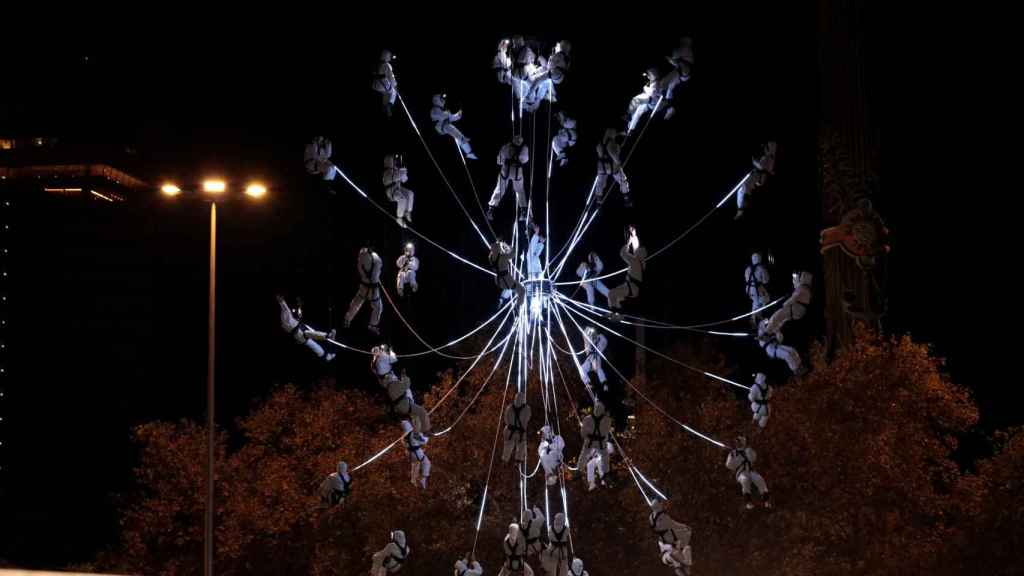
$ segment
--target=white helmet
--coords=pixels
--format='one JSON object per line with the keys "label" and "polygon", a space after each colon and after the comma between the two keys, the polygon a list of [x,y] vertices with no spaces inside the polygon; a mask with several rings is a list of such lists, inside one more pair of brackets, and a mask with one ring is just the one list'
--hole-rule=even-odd
{"label": "white helmet", "polygon": [[341,461],[338,465],[338,472],[340,476],[344,476],[347,475],[348,471],[348,465],[345,461]]}
{"label": "white helmet", "polygon": [[555,515],[553,523],[556,529],[560,530],[564,528],[566,523],[565,517],[564,513],[560,512]]}
{"label": "white helmet", "polygon": [[759,265],[762,261],[762,257],[760,253],[756,252],[751,255],[751,263],[755,266]]}
{"label": "white helmet", "polygon": [[794,287],[799,287],[802,285],[809,287],[811,286],[813,280],[813,276],[810,272],[802,271],[800,272],[793,272],[793,283]]}
{"label": "white helmet", "polygon": [[511,523],[508,530],[508,534],[511,538],[512,541],[518,541],[520,533],[520,526],[516,523]]}
{"label": "white helmet", "polygon": [[755,383],[759,386],[764,386],[766,382],[766,375],[763,373],[757,373],[755,376]]}
{"label": "white helmet", "polygon": [[395,530],[391,532],[391,541],[396,543],[400,548],[405,548],[406,544],[406,537],[404,531],[400,530]]}
{"label": "white helmet", "polygon": [[582,560],[578,558],[574,558],[572,562],[571,569],[573,576],[582,576],[584,566]]}
{"label": "white helmet", "polygon": [[404,250],[406,255],[413,256],[415,253],[415,246],[412,242],[408,242],[405,246]]}

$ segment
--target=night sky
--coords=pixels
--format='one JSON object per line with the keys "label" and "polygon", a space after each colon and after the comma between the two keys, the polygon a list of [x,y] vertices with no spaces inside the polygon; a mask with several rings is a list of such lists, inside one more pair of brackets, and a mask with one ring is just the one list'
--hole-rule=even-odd
{"label": "night sky", "polygon": [[[675,119],[651,124],[628,168],[637,206],[630,215],[613,196],[566,269],[574,268],[587,249],[596,249],[614,271],[623,226],[634,220],[649,251],[658,249],[702,215],[748,171],[750,156],[765,139],[778,140],[780,151],[770,202],[760,202],[756,223],[736,225],[730,208],[720,211],[687,239],[650,264],[643,315],[678,323],[726,318],[746,310],[742,273],[752,249],[771,250],[776,259],[775,293],[786,290],[789,268],[817,269],[820,220],[816,157],[819,91],[813,16],[751,14],[744,18],[677,18],[683,25],[622,33],[553,27],[551,31],[493,25],[444,35],[392,26],[371,38],[359,37],[352,22],[345,33],[315,34],[300,42],[228,42],[182,46],[82,47],[8,60],[0,136],[56,136],[89,149],[133,149],[112,163],[155,184],[170,178],[188,188],[208,175],[223,175],[236,187],[253,177],[268,182],[272,194],[258,205],[239,200],[219,205],[218,346],[218,422],[226,427],[275,386],[336,373],[339,385],[367,387],[366,357],[342,354],[329,370],[280,332],[274,293],[304,296],[308,321],[317,327],[338,324],[355,287],[354,256],[362,239],[373,238],[384,261],[387,287],[393,284],[394,261],[407,237],[343,183],[334,184],[335,196],[309,182],[302,168],[303,145],[316,133],[333,139],[335,163],[388,210],[380,182],[381,158],[388,152],[405,153],[417,206],[414,225],[433,239],[482,265],[487,256],[399,109],[389,122],[381,114],[369,77],[381,46],[394,49],[400,90],[442,168],[478,223],[480,214],[450,139],[437,136],[428,118],[430,94],[445,91],[480,159],[469,165],[482,203],[489,197],[497,169],[493,157],[510,136],[509,94],[494,81],[489,65],[499,38],[520,32],[549,47],[564,36],[573,42],[572,78],[559,92],[559,106],[579,121],[580,141],[551,182],[551,246],[560,248],[583,203],[594,169],[594,143],[606,126],[620,126],[629,98],[643,87],[643,69],[662,60],[682,33],[695,37],[694,79],[680,91]],[[10,366],[3,408],[0,491],[4,532],[0,557],[21,565],[57,567],[86,559],[116,541],[116,494],[128,492],[136,454],[129,441],[130,427],[156,419],[202,418],[205,412],[207,205],[181,197],[170,203],[154,191],[119,205],[54,198],[18,199],[11,213],[18,228],[12,263]],[[976,392],[987,426],[1020,423],[979,342],[980,319],[994,310],[972,270],[972,236],[949,224],[962,213],[957,196],[938,194],[921,203],[916,194],[889,185],[883,175],[874,201],[892,232],[889,330],[934,343],[956,379]],[[429,343],[448,342],[491,314],[497,297],[490,279],[419,241],[421,292],[402,309]],[[880,126],[877,44],[865,44],[869,115]],[[403,352],[423,349],[386,308],[383,337]],[[735,361],[735,375],[748,374],[755,355],[750,345],[717,342]],[[449,363],[425,359],[409,367],[420,388]],[[377,342],[364,332],[365,312],[340,339],[367,348]],[[545,143],[547,107],[536,115],[536,151]],[[633,353],[614,341],[610,356],[628,367]],[[512,192],[505,199],[497,223],[510,230]],[[536,171],[534,198],[543,197],[543,172]],[[650,346],[664,347],[665,335],[648,335]]]}

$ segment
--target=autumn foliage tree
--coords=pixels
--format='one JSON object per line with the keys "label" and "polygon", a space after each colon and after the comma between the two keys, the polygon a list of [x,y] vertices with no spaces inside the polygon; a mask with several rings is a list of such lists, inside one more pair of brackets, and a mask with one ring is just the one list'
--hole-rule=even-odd
{"label": "autumn foliage tree", "polygon": [[[725,451],[689,434],[638,398],[636,433],[621,441],[627,456],[670,500],[670,513],[694,528],[694,574],[755,573],[764,575],[843,574],[954,574],[982,544],[979,530],[1003,533],[1020,524],[1020,485],[1006,466],[1024,464],[1021,437],[1008,441],[1002,464],[983,465],[977,474],[964,474],[950,458],[960,435],[976,422],[977,412],[964,390],[948,380],[925,346],[904,338],[884,338],[864,332],[830,363],[818,351],[812,355],[813,373],[778,388],[767,430],[755,434],[746,402],[731,390],[666,363],[654,363],[650,379],[635,384],[666,412],[730,445],[740,432],[750,434],[777,507],[744,511],[739,487],[724,466]],[[397,439],[401,432],[380,397],[350,388],[351,382],[303,390],[289,385],[276,390],[237,424],[236,437],[221,436],[217,483],[217,565],[220,574],[365,574],[371,553],[385,543],[390,529],[405,529],[413,551],[403,575],[448,574],[456,557],[471,550],[502,404],[509,400],[506,361],[486,383],[493,357],[471,372],[433,416],[435,431],[458,426],[427,444],[434,465],[427,493],[410,485],[408,453],[400,445],[354,474],[353,496],[343,505],[327,512],[319,508],[316,488],[341,458],[354,467]],[[138,488],[124,512],[121,546],[101,559],[108,569],[133,573],[187,575],[201,573],[205,431],[191,422],[146,424],[134,432],[143,454],[137,473]],[[647,520],[648,509],[619,455],[612,487],[587,494],[584,480],[567,480],[573,547],[593,575],[671,573],[661,565]],[[518,514],[517,470],[497,460],[492,468],[477,555],[489,573],[497,573],[501,559],[500,542],[508,523]],[[569,458],[579,451],[578,422],[571,406],[588,403],[574,369],[564,363],[565,383],[556,378],[559,419]],[[698,345],[681,345],[671,352],[678,358],[713,369],[724,369],[724,359]],[[444,374],[423,400],[429,409],[455,384],[455,373]],[[544,507],[543,472],[529,481],[530,503]],[[529,393],[537,423],[543,419],[536,382]],[[1015,510],[990,503],[996,498],[1016,504]],[[1013,549],[1006,540],[1002,563],[1010,560]],[[556,492],[550,491],[553,512],[561,509]]]}

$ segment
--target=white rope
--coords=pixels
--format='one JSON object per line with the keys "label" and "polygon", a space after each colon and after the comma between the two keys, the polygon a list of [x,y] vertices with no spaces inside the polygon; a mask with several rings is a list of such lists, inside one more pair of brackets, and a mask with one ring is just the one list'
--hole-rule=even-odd
{"label": "white rope", "polygon": [[[677,325],[630,315],[620,315],[624,318],[637,321],[641,323],[622,322],[633,325],[659,329],[690,330],[706,333],[726,335],[736,335],[736,333],[722,333],[699,330],[701,328],[716,326],[733,322],[758,314],[785,300],[787,297],[780,297],[772,302],[749,312],[720,321],[693,324],[689,325]],[[609,314],[613,311],[561,295],[562,298],[595,312]]]}
{"label": "white rope", "polygon": [[564,305],[565,301],[573,305],[575,303],[570,300],[565,300],[558,298],[559,303],[568,311],[578,315],[585,321],[591,322],[605,330],[646,350],[674,363],[694,372],[702,374],[743,389],[750,390],[750,387],[738,383],[713,374],[677,360],[658,351],[650,348],[630,338],[619,333],[594,319],[589,319],[581,313],[570,308]]}
{"label": "white rope", "polygon": [[[733,195],[746,180],[749,176],[749,172],[720,202],[681,234],[657,251],[647,257],[647,261],[660,254],[681,240],[698,227],[705,221]],[[576,285],[605,279],[619,275],[628,271],[628,266],[619,270],[600,276],[585,279],[578,281],[571,281],[555,282],[554,286]]]}
{"label": "white rope", "polygon": [[667,418],[688,432],[717,446],[724,449],[729,449],[726,445],[719,441],[691,427],[680,421],[659,406],[638,388],[620,372],[594,344],[580,325],[572,318],[572,314],[580,314],[562,305],[570,319],[581,333],[586,341],[590,343],[591,348],[595,350],[615,373],[640,396],[659,412]]}
{"label": "white rope", "polygon": [[[485,351],[490,346],[494,339],[501,330],[511,313],[510,309],[502,323],[482,349],[480,353],[469,367],[449,389],[427,414],[433,414],[447,399],[451,394],[461,383],[483,357]],[[407,436],[407,432],[370,458],[351,470],[355,472],[371,463],[379,458],[396,446]]]}
{"label": "white rope", "polygon": [[511,330],[502,343],[502,349],[491,370],[484,382],[469,403],[450,426],[442,431],[434,434],[434,437],[439,437],[448,434],[458,424],[469,411],[481,395],[496,371],[503,358],[509,342],[510,342],[513,334]]}
{"label": "white rope", "polygon": [[[616,321],[622,324],[646,328],[670,330],[682,330],[696,333],[729,337],[750,338],[756,335],[749,332],[727,332],[712,330],[708,330],[694,326],[683,326],[647,319],[641,317],[618,314],[622,319]],[[563,295],[563,298],[592,315],[608,318],[614,311],[583,302]],[[751,316],[761,312],[784,299],[780,298],[774,302],[750,312],[722,321],[707,323],[703,325],[720,325]]]}
{"label": "white rope", "polygon": [[[481,503],[481,507],[475,532],[472,552],[475,556],[475,552],[482,523],[483,514],[485,509],[488,490],[497,448],[498,440],[500,436],[502,420],[510,382],[514,362],[510,362],[506,383],[502,398],[502,402],[499,410],[497,426],[492,447],[492,452]],[[522,322],[521,318],[517,317],[516,324],[512,329],[510,334],[518,332],[518,325]],[[518,337],[516,343],[518,346]]]}
{"label": "white rope", "polygon": [[[470,332],[444,345],[437,347],[437,349],[444,349],[455,345],[471,336],[495,320],[504,311],[512,305],[511,301],[504,304],[492,317]],[[422,356],[428,354],[434,353],[434,349],[430,349],[421,352],[397,355],[398,358],[406,358]],[[471,356],[463,359],[471,359]]]}
{"label": "white rope", "polygon": [[402,322],[417,339],[428,348],[427,352],[437,354],[440,356],[456,360],[463,360],[475,358],[473,356],[460,356],[448,354],[440,350],[447,346],[435,347],[422,338],[419,334],[404,317],[396,304],[395,304],[386,288],[381,283],[380,289],[384,294],[396,314]]}
{"label": "white rope", "polygon": [[[402,229],[408,230],[430,244],[448,254],[454,258],[491,276],[496,276],[495,272],[482,267],[450,250],[422,234],[411,226],[407,226]],[[397,219],[391,216],[389,211],[383,208],[360,188],[336,165],[337,172],[353,189],[371,203],[375,207],[397,225]]]}
{"label": "white rope", "polygon": [[465,169],[467,177],[470,183],[474,198],[482,214],[484,222],[491,234],[491,238],[496,238],[496,234],[487,217],[479,196],[473,177],[469,170],[464,153],[458,143],[454,142],[456,148],[459,154]]}

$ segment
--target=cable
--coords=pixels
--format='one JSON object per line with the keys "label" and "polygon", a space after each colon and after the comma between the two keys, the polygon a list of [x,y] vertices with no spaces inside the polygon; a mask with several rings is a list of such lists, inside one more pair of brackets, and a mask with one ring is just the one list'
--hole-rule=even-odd
{"label": "cable", "polygon": [[[748,173],[718,204],[682,233],[663,247],[646,258],[647,261],[662,253],[670,247],[684,238],[691,232],[701,225],[705,221],[732,196],[747,179],[750,174]],[[605,279],[619,275],[628,271],[628,267],[604,275],[577,281],[554,282],[554,286],[576,285]]]}
{"label": "cable", "polygon": [[442,347],[435,347],[422,338],[419,334],[404,317],[398,307],[394,302],[386,288],[381,283],[380,289],[383,293],[399,318],[402,322],[419,341],[429,349],[428,352],[435,353],[439,355],[450,359],[459,360],[471,359],[473,356],[466,357],[462,356],[451,355],[440,351]]}
{"label": "cable", "polygon": [[[500,435],[502,419],[508,391],[512,370],[514,363],[510,361],[506,383],[502,398],[502,403],[499,410],[498,421],[492,447],[492,452],[488,469],[488,473],[485,482],[485,486],[482,498],[480,512],[478,518],[471,555],[475,555],[475,552],[477,544],[483,516],[486,504],[486,500],[498,442]],[[512,332],[517,332],[519,324],[523,321],[521,317],[517,317],[516,326],[512,327]]]}
{"label": "cable", "polygon": [[455,146],[458,151],[466,172],[466,174],[472,189],[474,198],[483,217],[483,220],[488,229],[491,234],[491,237],[496,239],[497,236],[487,216],[482,204],[472,176],[468,168],[465,156],[460,146],[455,142]]}
{"label": "cable", "polygon": [[[739,320],[758,314],[763,311],[786,299],[786,297],[781,297],[769,303],[750,312],[735,316],[725,320],[687,325],[675,325],[668,323],[646,319],[641,317],[619,314],[624,318],[643,322],[646,324],[632,324],[634,325],[652,328],[682,330],[692,330],[730,323]],[[579,301],[572,298],[561,295],[562,298],[573,302],[579,306],[584,307],[593,311],[606,314],[610,314],[613,311],[607,309]]]}
{"label": "cable", "polygon": [[664,410],[628,380],[607,358],[593,343],[579,324],[571,316],[574,312],[562,304],[562,308],[566,310],[567,314],[591,346],[617,375],[639,395],[660,413],[688,432],[709,442],[724,449],[729,449],[726,445],[719,441],[702,433],[680,421]]}
{"label": "cable", "polygon": [[[454,258],[483,272],[493,277],[497,275],[494,272],[476,264],[448,249],[427,237],[415,229],[411,226],[406,226],[403,228],[408,230],[427,242],[439,249],[447,253]],[[354,190],[365,198],[375,207],[383,213],[391,220],[397,224],[397,220],[389,215],[391,214],[371,198],[361,189],[336,165],[337,172]]]}
{"label": "cable", "polygon": [[482,393],[500,364],[513,334],[510,330],[502,344],[502,349],[490,372],[479,389],[470,402],[449,427],[440,432],[434,434],[434,438],[445,435],[453,429],[470,410]]}
{"label": "cable", "polygon": [[750,390],[750,386],[746,386],[692,366],[652,349],[621,334],[594,320],[587,319],[583,314],[568,307],[559,298],[559,303],[564,309],[581,317],[585,321],[591,322],[605,330],[646,350],[687,369],[746,390]]}
{"label": "cable", "polygon": [[598,176],[596,176],[588,194],[584,205],[584,209],[581,214],[569,237],[569,242],[566,242],[552,258],[552,259],[557,260],[564,250],[565,251],[572,239],[575,237],[578,230],[586,220],[587,216],[598,180]]}
{"label": "cable", "polygon": [[[441,349],[450,347],[468,338],[492,322],[504,311],[512,305],[511,300],[502,306],[492,317],[470,332],[444,345],[437,347],[437,349]],[[397,355],[398,358],[408,358],[421,356],[433,353],[433,350],[427,350],[421,352]],[[460,359],[470,359],[474,357],[470,356],[468,357],[463,357]]]}
{"label": "cable", "polygon": [[[484,351],[489,347],[507,320],[511,313],[511,309],[506,315],[501,324],[489,341],[486,343],[481,352],[470,366],[438,401],[431,410],[428,411],[428,415],[434,413],[446,400],[451,394],[461,383],[472,370],[483,356]],[[396,446],[408,435],[405,432],[403,435],[370,458],[352,469],[352,472],[356,472],[379,458]]]}
{"label": "cable", "polygon": [[[466,339],[482,329],[496,319],[512,302],[509,302],[499,309],[497,313],[468,333],[444,345],[437,347],[437,349],[441,349],[450,347]],[[374,355],[373,352],[353,347],[331,338],[325,338],[326,341],[343,349],[368,355]],[[402,354],[396,354],[396,358],[409,358],[421,356],[434,353],[433,348],[416,353]],[[473,359],[475,356],[458,356],[453,358],[464,360]],[[487,355],[497,349],[497,346],[484,353]]]}
{"label": "cable", "polygon": [[[693,326],[680,326],[629,315],[620,315],[621,317],[641,321],[635,322],[620,319],[619,323],[640,327],[657,329],[682,330],[705,334],[734,337],[753,337],[754,334],[746,332],[726,332],[706,330]],[[573,303],[579,307],[596,316],[602,315],[606,317],[614,312],[613,311],[563,296],[564,299]],[[723,321],[708,323],[703,325],[720,325],[750,316],[759,312],[782,300],[781,298],[775,302],[751,312]]]}

